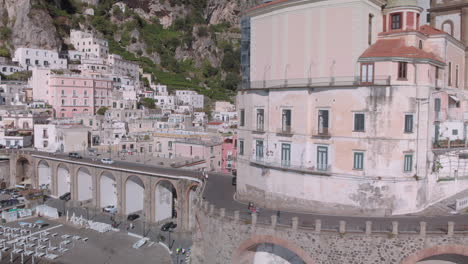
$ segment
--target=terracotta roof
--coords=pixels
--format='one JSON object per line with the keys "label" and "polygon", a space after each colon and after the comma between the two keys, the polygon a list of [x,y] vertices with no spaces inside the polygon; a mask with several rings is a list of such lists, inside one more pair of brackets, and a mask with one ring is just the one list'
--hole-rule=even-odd
{"label": "terracotta roof", "polygon": [[280,3],[290,1],[288,0],[276,0],[266,3],[264,3],[252,8],[247,10],[247,12],[253,11],[259,9],[270,6]]}
{"label": "terracotta roof", "polygon": [[429,36],[430,35],[436,35],[443,34],[447,34],[447,33],[441,30],[435,28],[429,25],[424,25],[420,27],[419,31],[424,34]]}
{"label": "terracotta roof", "polygon": [[441,62],[443,63],[443,60],[434,54],[420,49],[413,46],[406,46],[404,39],[381,39],[368,48],[359,58],[384,57],[399,57],[410,58],[429,59]]}
{"label": "terracotta roof", "polygon": [[207,125],[220,125],[224,123],[222,122],[211,122],[207,123]]}

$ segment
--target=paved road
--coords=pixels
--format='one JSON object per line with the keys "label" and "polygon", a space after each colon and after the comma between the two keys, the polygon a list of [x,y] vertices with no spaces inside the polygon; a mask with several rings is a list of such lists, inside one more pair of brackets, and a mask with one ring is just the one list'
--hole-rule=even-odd
{"label": "paved road", "polygon": [[[361,231],[365,230],[365,221],[373,221],[372,229],[378,231],[391,231],[392,227],[392,221],[399,221],[399,231],[415,232],[419,232],[419,223],[423,221],[427,222],[427,231],[438,231],[445,232],[447,229],[447,223],[451,221],[455,222],[455,230],[460,231],[464,230],[468,231],[468,215],[455,215],[431,217],[415,216],[381,217],[356,217],[298,213],[285,212],[281,211],[278,223],[290,226],[292,217],[299,217],[299,226],[314,228],[315,219],[322,219],[322,229],[337,230],[339,226],[339,221],[342,220],[346,221],[347,230],[354,231]],[[239,203],[233,199],[236,187],[232,186],[232,177],[228,175],[210,174],[204,193],[205,200],[215,205],[216,208],[226,208],[226,215],[233,215],[234,210],[239,210],[241,218],[249,219],[250,217],[247,209],[247,205]],[[274,210],[260,209],[260,213],[258,217],[258,222],[265,223],[271,223],[270,216],[278,213]]]}

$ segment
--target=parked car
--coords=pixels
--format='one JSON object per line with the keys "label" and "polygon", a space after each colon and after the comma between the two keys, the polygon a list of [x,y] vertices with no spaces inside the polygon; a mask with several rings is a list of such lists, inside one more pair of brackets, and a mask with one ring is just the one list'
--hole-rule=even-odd
{"label": "parked car", "polygon": [[137,214],[130,214],[129,216],[128,214],[127,220],[129,221],[133,221],[139,218],[140,216]]}
{"label": "parked car", "polygon": [[61,199],[59,200],[69,201],[71,198],[71,194],[72,193],[68,192],[59,197]]}
{"label": "parked car", "polygon": [[108,158],[105,158],[101,159],[101,162],[105,164],[113,164],[114,162],[112,159]]}
{"label": "parked car", "polygon": [[171,231],[177,227],[177,226],[178,225],[173,222],[167,222],[169,223],[165,223],[161,228],[161,231]]}
{"label": "parked car", "polygon": [[117,213],[117,209],[116,206],[112,205],[110,205],[105,207],[104,206],[103,211],[108,213],[115,214]]}
{"label": "parked car", "polygon": [[78,153],[74,152],[70,152],[68,155],[69,158],[82,159],[82,156]]}

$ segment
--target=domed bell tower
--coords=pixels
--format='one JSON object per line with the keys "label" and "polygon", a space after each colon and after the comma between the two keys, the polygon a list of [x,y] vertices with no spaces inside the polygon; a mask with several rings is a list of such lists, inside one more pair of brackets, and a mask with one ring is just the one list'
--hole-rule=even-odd
{"label": "domed bell tower", "polygon": [[384,14],[383,21],[383,32],[393,32],[404,31],[419,30],[420,13],[424,10],[418,5],[417,0],[388,0],[387,4],[384,9],[383,14]]}

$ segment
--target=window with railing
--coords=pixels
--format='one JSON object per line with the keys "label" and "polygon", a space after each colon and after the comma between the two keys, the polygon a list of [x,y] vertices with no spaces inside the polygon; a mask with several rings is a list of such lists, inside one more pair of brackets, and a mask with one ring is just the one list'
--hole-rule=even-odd
{"label": "window with railing", "polygon": [[289,167],[291,164],[291,144],[287,143],[282,143],[281,154],[281,165],[287,167]]}
{"label": "window with railing", "polygon": [[292,111],[289,109],[283,109],[282,112],[282,132],[285,133],[290,133],[291,131],[291,115]]}
{"label": "window with railing", "polygon": [[259,131],[264,131],[264,109],[257,109],[256,128]]}
{"label": "window with railing", "polygon": [[328,169],[328,147],[324,146],[318,146],[317,149],[317,170],[320,171],[327,171]]}
{"label": "window with railing", "polygon": [[263,140],[256,140],[256,160],[258,161],[262,161],[264,156],[264,151],[263,146],[264,148]]}

